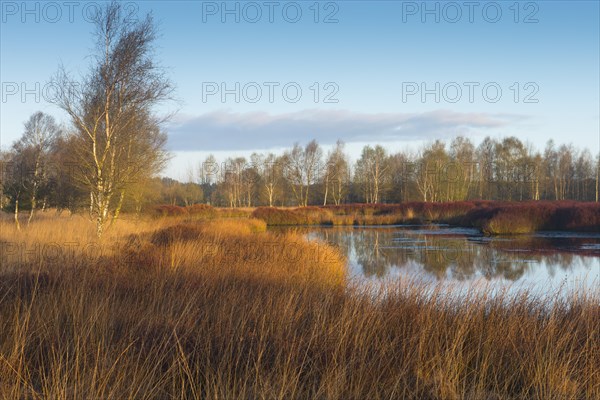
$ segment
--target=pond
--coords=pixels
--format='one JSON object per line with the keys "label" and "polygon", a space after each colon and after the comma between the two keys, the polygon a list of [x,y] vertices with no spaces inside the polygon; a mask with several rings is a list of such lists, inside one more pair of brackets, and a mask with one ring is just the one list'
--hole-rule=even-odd
{"label": "pond", "polygon": [[600,285],[600,233],[543,232],[529,235],[505,237],[487,237],[474,229],[450,227],[445,225],[406,226],[348,227],[344,228],[330,227],[306,228],[307,237],[311,240],[325,241],[337,247],[347,256],[349,277],[354,281],[375,283],[404,277],[432,283],[443,282],[459,287],[485,286],[505,287],[512,291],[526,289],[533,293],[569,292],[573,290],[591,289],[596,290]]}

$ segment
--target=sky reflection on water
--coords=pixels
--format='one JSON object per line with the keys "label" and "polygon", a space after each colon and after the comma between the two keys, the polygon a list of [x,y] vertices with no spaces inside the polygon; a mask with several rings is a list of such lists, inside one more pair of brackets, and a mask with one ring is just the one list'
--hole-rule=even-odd
{"label": "sky reflection on water", "polygon": [[449,227],[442,225],[427,226],[412,226],[341,228],[307,228],[306,232],[310,240],[326,241],[339,248],[348,258],[349,275],[354,281],[369,282],[388,281],[395,278],[404,277],[421,281],[451,283],[457,286],[490,285],[503,285],[515,290],[526,288],[535,294],[560,290],[566,292],[583,288],[597,288],[600,284],[600,233],[580,233],[546,232],[530,235],[510,237],[485,237],[474,229]]}

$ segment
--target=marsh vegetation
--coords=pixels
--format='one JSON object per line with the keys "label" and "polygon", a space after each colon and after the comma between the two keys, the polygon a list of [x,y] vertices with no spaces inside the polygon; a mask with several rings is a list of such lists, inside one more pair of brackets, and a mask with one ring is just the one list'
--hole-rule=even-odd
{"label": "marsh vegetation", "polygon": [[349,282],[343,253],[324,243],[306,241],[305,234],[268,232],[265,222],[246,218],[216,218],[165,217],[118,221],[98,240],[93,222],[77,216],[60,217],[40,215],[25,229],[17,230],[11,221],[1,221],[2,263],[0,280],[0,398],[41,398],[328,398],[503,399],[596,398],[600,397],[600,294],[597,290],[577,291],[566,297],[550,293],[537,297],[524,292],[488,296],[485,292],[471,291],[459,300],[443,286],[405,278],[379,291]]}

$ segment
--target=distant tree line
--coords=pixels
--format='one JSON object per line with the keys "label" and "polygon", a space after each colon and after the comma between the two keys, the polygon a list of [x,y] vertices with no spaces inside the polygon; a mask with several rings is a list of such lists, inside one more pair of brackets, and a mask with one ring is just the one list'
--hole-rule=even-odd
{"label": "distant tree line", "polygon": [[169,159],[164,147],[168,136],[160,129],[164,120],[156,117],[155,106],[170,99],[173,87],[153,58],[153,44],[157,34],[151,15],[143,19],[131,18],[117,1],[106,4],[95,18],[96,45],[88,73],[76,80],[61,66],[53,80],[52,88],[58,88],[54,101],[70,118],[68,128],[60,126],[53,117],[41,112],[34,113],[25,123],[23,134],[8,151],[0,152],[0,209],[14,212],[16,225],[20,226],[19,211],[26,211],[29,223],[37,210],[52,208],[88,213],[96,223],[98,237],[109,223],[117,219],[121,211],[141,212],[145,206],[158,203],[185,205],[204,203],[222,207],[299,206],[351,203],[393,203],[407,201],[443,202],[476,199],[503,200],[598,200],[600,162],[587,149],[579,150],[570,145],[557,146],[551,141],[540,151],[514,137],[497,140],[487,138],[477,147],[468,138],[458,137],[447,143],[437,140],[415,151],[403,151],[391,154],[381,145],[365,146],[357,162],[351,162],[343,142],[338,142],[327,154],[315,140],[303,145],[297,143],[282,154],[254,153],[249,159],[234,156],[221,161],[210,155],[188,174],[186,182],[156,177]]}
{"label": "distant tree line", "polygon": [[[160,149],[165,139],[153,126],[140,125],[142,143],[148,147],[138,148],[139,155],[118,164],[115,176],[124,176],[115,186],[107,208],[112,218],[121,210],[140,213],[147,205],[166,204],[185,206],[202,203],[223,207],[298,206],[352,203],[394,203],[408,201],[443,202],[479,199],[515,201],[534,200],[564,200],[597,201],[599,164],[588,149],[580,150],[571,145],[556,145],[550,140],[542,150],[538,150],[514,137],[497,140],[487,137],[477,147],[466,137],[458,137],[446,143],[438,140],[422,146],[419,150],[390,153],[381,145],[365,146],[356,162],[352,162],[341,140],[327,152],[314,140],[305,145],[296,144],[281,154],[255,153],[248,158],[234,156],[220,161],[211,155],[188,171],[184,182],[156,175],[168,157]],[[0,187],[0,208],[9,211],[27,210],[29,220],[35,211],[51,207],[59,210],[86,211],[95,216],[93,187],[83,177],[90,165],[80,154],[80,131],[66,133],[49,115],[37,112],[25,123],[23,136],[9,150],[0,154],[2,165],[2,179]]]}
{"label": "distant tree line", "polygon": [[448,142],[438,140],[422,146],[419,150],[390,153],[381,145],[365,145],[357,162],[351,162],[342,142],[338,143],[326,154],[315,140],[303,146],[297,144],[279,156],[272,153],[252,154],[249,159],[238,157],[217,161],[212,155],[198,165],[195,178],[187,180],[201,187],[206,202],[218,206],[236,207],[265,206],[297,206],[351,203],[394,203],[408,201],[443,202],[479,199],[515,201],[534,200],[563,200],[598,201],[598,162],[588,149],[580,150],[571,145],[556,145],[550,140],[543,150],[538,150],[514,137],[497,140],[488,137],[477,147],[466,137],[458,137]]}

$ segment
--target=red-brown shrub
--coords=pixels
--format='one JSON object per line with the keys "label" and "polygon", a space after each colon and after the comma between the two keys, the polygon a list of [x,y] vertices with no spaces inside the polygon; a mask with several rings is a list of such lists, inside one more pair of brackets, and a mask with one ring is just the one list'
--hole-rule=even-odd
{"label": "red-brown shrub", "polygon": [[158,205],[154,207],[153,212],[154,216],[163,217],[184,216],[188,215],[186,208],[178,206],[172,205]]}
{"label": "red-brown shrub", "polygon": [[258,207],[251,215],[252,218],[260,219],[266,222],[268,226],[289,225],[306,225],[308,221],[307,217],[298,212],[293,210],[273,208],[274,207]]}
{"label": "red-brown shrub", "polygon": [[194,204],[185,208],[190,216],[193,216],[207,218],[215,218],[217,215],[217,210],[213,207],[209,205],[203,204]]}

